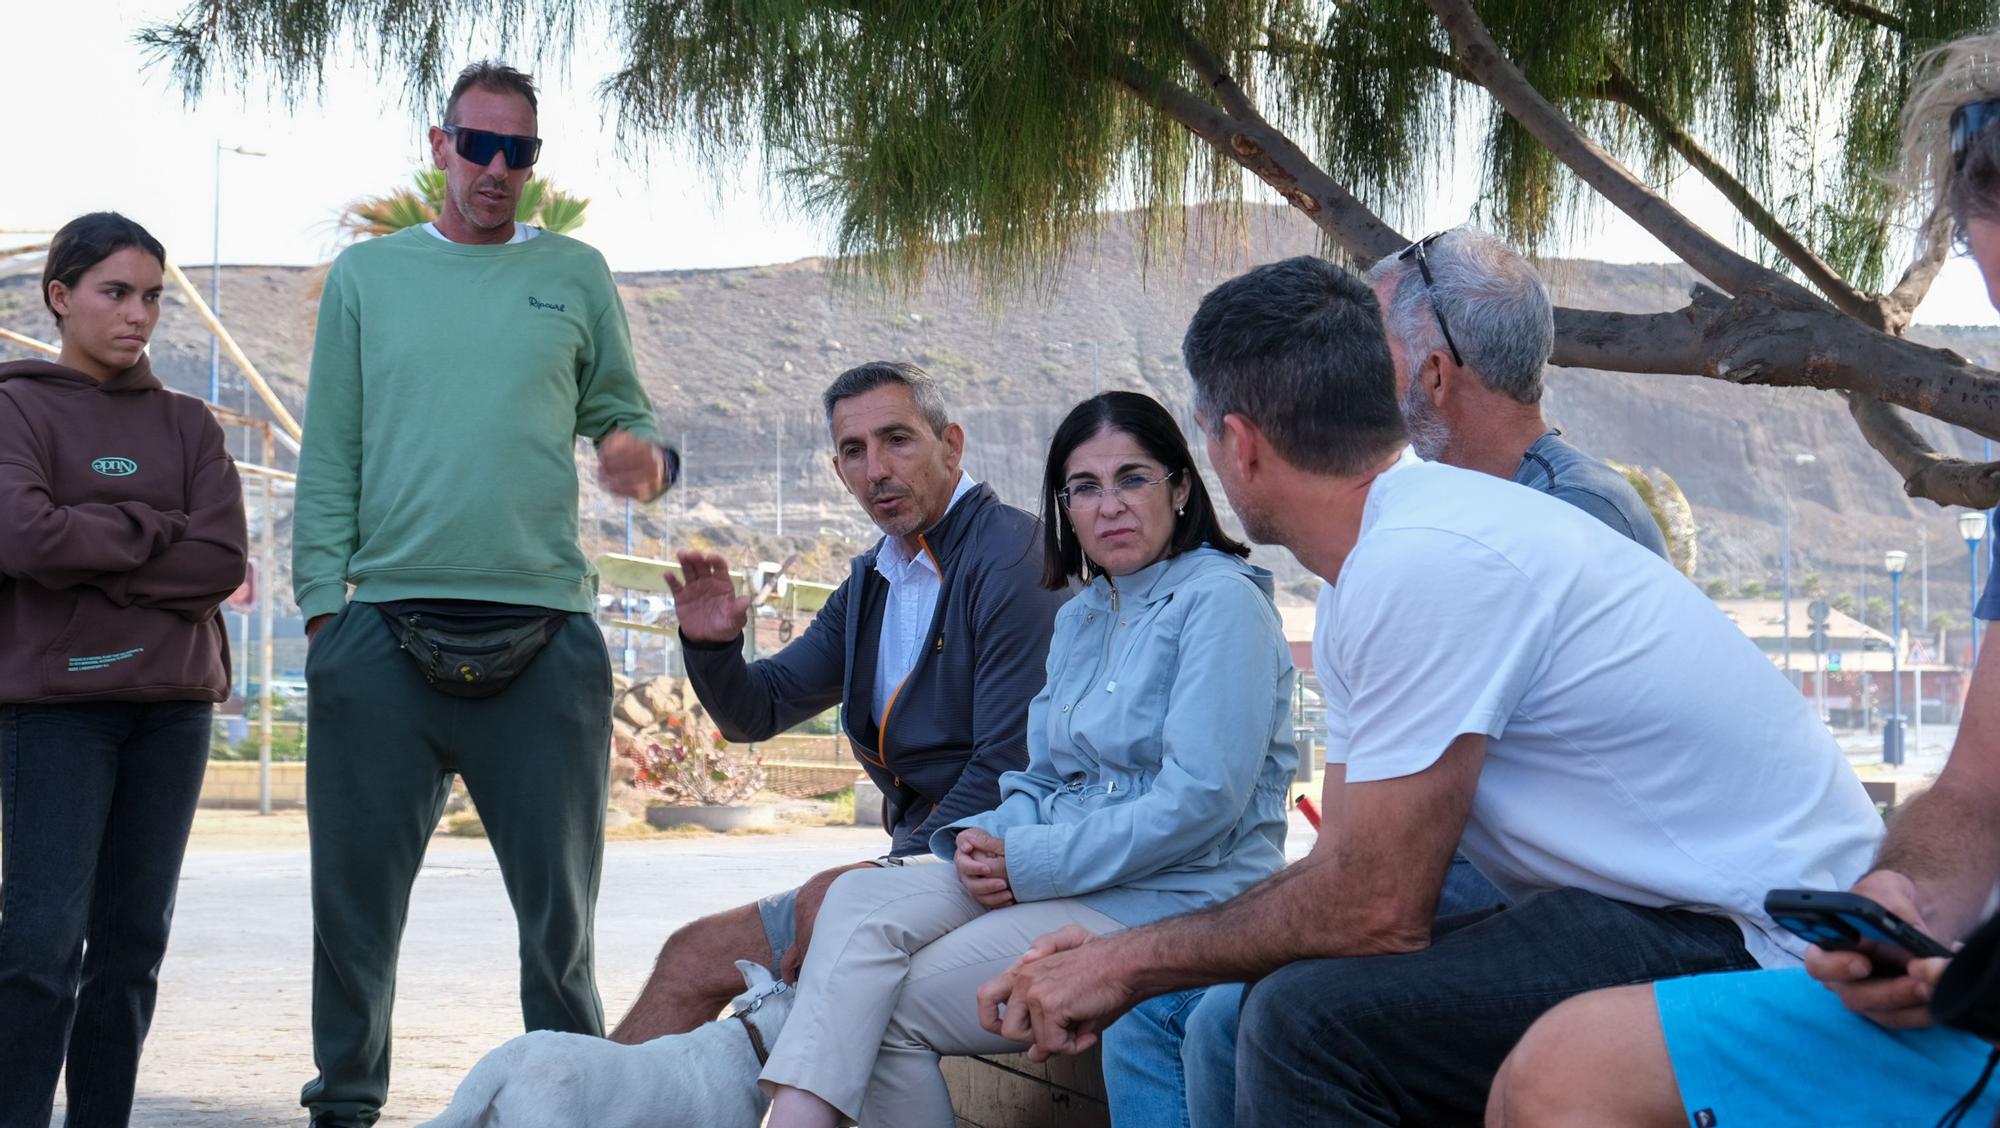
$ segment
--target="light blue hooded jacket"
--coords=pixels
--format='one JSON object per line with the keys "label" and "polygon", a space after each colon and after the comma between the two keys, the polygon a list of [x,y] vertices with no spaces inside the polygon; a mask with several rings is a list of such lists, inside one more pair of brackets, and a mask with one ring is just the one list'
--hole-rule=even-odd
{"label": "light blue hooded jacket", "polygon": [[1100,575],[1058,612],[1047,664],[1048,682],[1028,707],[1028,768],[1001,776],[1001,806],[935,831],[930,849],[949,861],[959,829],[975,827],[1004,838],[1008,877],[1018,902],[1072,897],[1130,927],[1227,900],[1283,866],[1286,802],[1297,759],[1290,716],[1295,672],[1273,602],[1271,573],[1204,545],[1113,582]]}

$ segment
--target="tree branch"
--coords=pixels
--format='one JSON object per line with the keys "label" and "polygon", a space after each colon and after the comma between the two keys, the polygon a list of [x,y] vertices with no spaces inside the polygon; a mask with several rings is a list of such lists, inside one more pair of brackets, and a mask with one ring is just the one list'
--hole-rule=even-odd
{"label": "tree branch", "polygon": [[1239,87],[1215,64],[1209,81],[1218,88],[1218,97],[1249,110],[1248,121],[1229,115],[1185,88],[1149,70],[1127,56],[1114,58],[1109,76],[1272,187],[1348,253],[1368,261],[1398,252],[1409,243],[1255,112]]}
{"label": "tree branch", "polygon": [[1857,0],[1814,0],[1818,5],[1836,14],[1845,15],[1901,35],[1906,34],[1907,29],[1904,20]]}
{"label": "tree branch", "polygon": [[1876,311],[1871,299],[1853,287],[1770,212],[1731,171],[1709,154],[1657,101],[1636,86],[1615,60],[1607,60],[1609,74],[1604,86],[1604,96],[1626,106],[1657,131],[1668,146],[1709,182],[1786,260],[1790,262],[1839,309],[1853,316],[1868,317]]}
{"label": "tree branch", "polygon": [[1587,136],[1541,95],[1503,54],[1467,0],[1425,0],[1449,33],[1456,56],[1512,117],[1584,181],[1706,278],[1733,294],[1765,291],[1793,305],[1822,305],[1822,300],[1804,287],[1739,254],[1701,230]]}
{"label": "tree branch", "polygon": [[1878,312],[1874,319],[1885,332],[1901,335],[1908,326],[1917,307],[1923,299],[1948,256],[1951,242],[1951,225],[1946,209],[1941,206],[1933,210],[1921,228],[1922,248],[1895,287],[1874,301]]}
{"label": "tree branch", "polygon": [[1672,313],[1643,315],[1564,309],[1556,310],[1557,342],[1552,364],[1618,371],[1694,374],[1735,384],[1821,389],[1870,396],[1985,434],[2000,411],[2000,374],[1973,365],[1955,353],[1894,337],[1823,307],[1801,309],[1756,292],[1728,298],[1700,287],[1690,305]]}
{"label": "tree branch", "polygon": [[1930,446],[1895,408],[1864,395],[1846,395],[1850,411],[1867,442],[1903,477],[1906,493],[1912,497],[1929,499],[1942,506],[1961,506],[1983,509],[2000,503],[2000,464],[1980,463],[1943,455]]}

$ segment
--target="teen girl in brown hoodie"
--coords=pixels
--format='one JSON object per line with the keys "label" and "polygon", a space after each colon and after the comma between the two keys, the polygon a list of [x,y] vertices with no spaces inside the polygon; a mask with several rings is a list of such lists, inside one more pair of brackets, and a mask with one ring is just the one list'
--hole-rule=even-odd
{"label": "teen girl in brown hoodie", "polygon": [[63,338],[58,361],[0,363],[0,804],[0,1128],[48,1125],[57,1077],[67,1060],[67,1125],[125,1125],[170,926],[174,893],[210,745],[212,704],[228,695],[230,656],[217,607],[244,579],[246,538],[241,489],[220,428],[200,401],[168,391],[151,372],[144,351],[159,315],[165,251],[143,227],[113,212],[76,218],[53,237],[43,275],[43,295]]}

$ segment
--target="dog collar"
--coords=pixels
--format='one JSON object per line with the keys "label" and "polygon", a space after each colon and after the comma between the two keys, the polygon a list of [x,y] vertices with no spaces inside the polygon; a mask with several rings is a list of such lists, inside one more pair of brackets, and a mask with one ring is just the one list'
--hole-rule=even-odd
{"label": "dog collar", "polygon": [[749,1019],[747,1010],[737,1012],[729,1016],[741,1022],[747,1034],[754,1053],[760,1066],[768,1064],[769,1052],[758,1029]]}

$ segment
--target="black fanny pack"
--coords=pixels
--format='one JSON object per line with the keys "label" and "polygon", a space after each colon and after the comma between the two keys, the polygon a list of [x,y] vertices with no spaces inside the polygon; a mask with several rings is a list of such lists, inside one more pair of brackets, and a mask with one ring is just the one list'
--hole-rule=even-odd
{"label": "black fanny pack", "polygon": [[409,654],[433,689],[457,697],[480,698],[497,695],[528,666],[559,629],[567,613],[555,612],[496,622],[455,622],[453,616],[394,610],[382,605],[379,609],[400,647]]}

